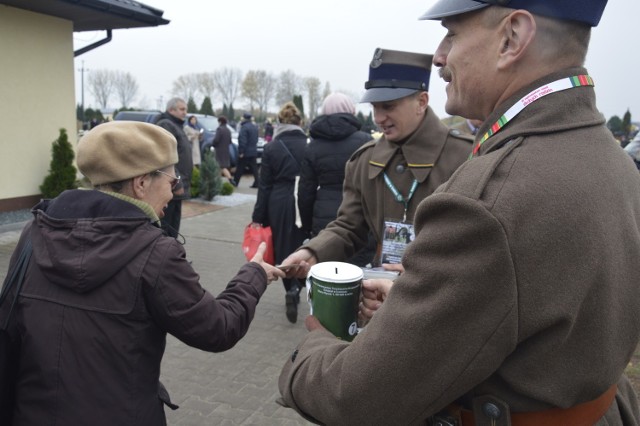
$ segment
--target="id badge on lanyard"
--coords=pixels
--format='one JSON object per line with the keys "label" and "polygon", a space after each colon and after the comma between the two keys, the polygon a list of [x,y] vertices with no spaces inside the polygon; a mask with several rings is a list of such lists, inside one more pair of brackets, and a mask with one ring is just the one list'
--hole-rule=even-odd
{"label": "id badge on lanyard", "polygon": [[393,194],[396,201],[404,205],[404,213],[401,221],[397,221],[385,219],[383,232],[381,234],[383,237],[381,251],[381,263],[387,263],[394,264],[401,263],[402,256],[408,244],[415,238],[415,234],[413,224],[407,221],[407,213],[410,201],[413,196],[418,185],[418,181],[414,179],[412,185],[406,198],[399,192],[386,173],[384,173],[384,179],[387,186]]}
{"label": "id badge on lanyard", "polygon": [[385,228],[383,234],[381,253],[381,263],[397,264],[401,262],[402,257],[407,246],[415,237],[414,228],[411,223],[390,221],[384,220]]}

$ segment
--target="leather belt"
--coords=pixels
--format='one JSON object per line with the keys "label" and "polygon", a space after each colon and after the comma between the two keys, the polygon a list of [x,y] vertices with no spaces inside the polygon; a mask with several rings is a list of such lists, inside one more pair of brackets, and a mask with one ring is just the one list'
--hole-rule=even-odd
{"label": "leather belt", "polygon": [[[453,415],[449,420],[456,420],[451,423],[432,423],[433,424],[464,426],[478,426],[488,424],[509,424],[513,426],[532,426],[549,425],[578,426],[593,425],[604,416],[614,400],[617,390],[617,384],[613,384],[605,393],[595,399],[566,409],[556,408],[533,412],[518,412],[510,413],[510,420],[502,418],[505,413],[498,409],[499,405],[490,404],[491,397],[479,397],[483,400],[480,410],[468,410],[454,404],[448,407],[447,411]],[[483,413],[481,420],[476,418],[475,414],[479,411]]]}

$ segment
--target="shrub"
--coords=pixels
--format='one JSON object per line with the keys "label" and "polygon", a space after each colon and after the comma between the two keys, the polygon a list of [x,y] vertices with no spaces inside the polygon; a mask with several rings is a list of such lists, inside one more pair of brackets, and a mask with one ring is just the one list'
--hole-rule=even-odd
{"label": "shrub", "polygon": [[40,190],[44,198],[54,198],[64,191],[70,189],[75,189],[79,186],[76,181],[76,169],[73,163],[75,155],[72,145],[69,143],[67,133],[65,129],[61,128],[58,139],[52,142],[52,158],[50,164],[49,173],[40,186]]}
{"label": "shrub", "polygon": [[191,179],[190,194],[192,198],[196,198],[200,195],[201,177],[200,170],[198,167],[194,167],[192,171]]}
{"label": "shrub", "polygon": [[233,185],[229,182],[225,181],[224,183],[223,181],[222,187],[220,193],[220,195],[226,196],[227,195],[231,195],[234,191],[235,189]]}
{"label": "shrub", "polygon": [[205,151],[201,164],[200,177],[201,175],[200,184],[200,194],[203,199],[210,201],[217,195],[220,193],[222,187],[221,170],[213,154],[209,151]]}

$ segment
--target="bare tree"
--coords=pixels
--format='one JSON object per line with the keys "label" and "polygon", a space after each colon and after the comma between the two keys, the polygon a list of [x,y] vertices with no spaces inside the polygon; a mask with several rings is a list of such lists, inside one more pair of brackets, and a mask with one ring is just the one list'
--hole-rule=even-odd
{"label": "bare tree", "polygon": [[131,73],[120,71],[114,71],[114,85],[116,93],[120,101],[120,106],[124,108],[130,106],[138,91],[138,83]]}
{"label": "bare tree", "polygon": [[210,73],[201,73],[197,74],[198,89],[204,97],[208,97],[212,99],[214,94],[215,88],[215,84],[214,73],[208,72]]}
{"label": "bare tree", "polygon": [[242,71],[238,68],[228,68],[226,67],[221,70],[213,72],[213,77],[216,88],[220,94],[224,105],[232,105],[236,99],[240,91],[241,85],[242,85],[243,75]]}
{"label": "bare tree", "polygon": [[308,77],[304,79],[304,84],[307,92],[308,106],[308,116],[309,120],[313,120],[317,115],[318,110],[322,102],[319,89],[321,85],[321,81],[316,77]]}
{"label": "bare tree", "polygon": [[257,71],[249,70],[245,76],[242,82],[242,96],[246,98],[249,102],[250,111],[254,109],[254,104],[256,104],[259,96],[259,87],[257,79]]}
{"label": "bare tree", "polygon": [[326,82],[324,87],[323,94],[322,96],[323,100],[329,95],[331,94],[331,90],[330,83],[328,82]]}
{"label": "bare tree", "polygon": [[276,93],[276,102],[278,103],[278,107],[282,106],[285,103],[293,100],[293,96],[300,93],[300,77],[296,75],[294,71],[288,70],[280,73],[278,80],[278,85]]}
{"label": "bare tree", "polygon": [[272,73],[268,73],[265,71],[259,71],[257,76],[258,80],[259,94],[258,105],[260,112],[265,112],[268,110],[268,106],[274,97],[277,83],[277,79]]}
{"label": "bare tree", "polygon": [[271,74],[263,70],[251,70],[246,75],[242,84],[242,94],[249,102],[252,111],[255,103],[257,105],[260,112],[261,113],[265,112],[271,99],[273,98],[276,84],[276,78]]}
{"label": "bare tree", "polygon": [[103,109],[107,108],[108,103],[113,91],[114,85],[114,74],[112,71],[104,69],[97,70],[94,70],[89,76],[88,81],[89,91],[94,97],[98,103],[99,106]]}
{"label": "bare tree", "polygon": [[198,92],[199,84],[197,74],[192,73],[190,74],[182,75],[177,78],[173,83],[172,90],[172,95],[182,98],[186,101],[189,99],[195,99]]}

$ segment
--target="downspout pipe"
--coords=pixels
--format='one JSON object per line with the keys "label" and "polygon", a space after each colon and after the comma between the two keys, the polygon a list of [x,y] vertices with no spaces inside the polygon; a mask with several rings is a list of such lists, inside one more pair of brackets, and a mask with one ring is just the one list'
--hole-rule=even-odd
{"label": "downspout pipe", "polygon": [[82,48],[75,51],[74,52],[74,57],[76,57],[88,52],[94,49],[111,41],[112,39],[112,31],[111,29],[107,29],[107,34],[106,38],[103,39]]}

